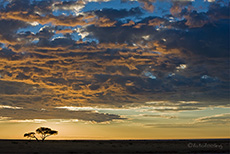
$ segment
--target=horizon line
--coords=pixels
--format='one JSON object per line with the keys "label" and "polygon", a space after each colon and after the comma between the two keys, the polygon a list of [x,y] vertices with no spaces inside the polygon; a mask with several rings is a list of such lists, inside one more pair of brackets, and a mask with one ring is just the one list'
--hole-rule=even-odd
{"label": "horizon line", "polygon": [[[168,140],[166,141],[171,140],[230,140],[230,136],[229,138],[186,138],[170,139],[46,139],[47,142],[47,140],[52,141],[109,141],[107,140],[114,141],[164,141]],[[0,141],[5,141],[9,140],[8,141],[12,140],[25,141],[35,141],[37,140],[21,139],[0,139]]]}

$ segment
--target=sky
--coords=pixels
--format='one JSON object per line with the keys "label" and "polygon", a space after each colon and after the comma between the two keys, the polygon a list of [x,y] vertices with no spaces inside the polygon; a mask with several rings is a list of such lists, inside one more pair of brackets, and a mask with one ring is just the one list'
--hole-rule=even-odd
{"label": "sky", "polygon": [[34,131],[39,127],[49,127],[60,132],[57,136],[50,137],[50,139],[180,139],[203,138],[230,138],[229,69],[229,23],[230,18],[229,13],[230,3],[226,0],[0,0],[0,139],[23,139],[23,133]]}

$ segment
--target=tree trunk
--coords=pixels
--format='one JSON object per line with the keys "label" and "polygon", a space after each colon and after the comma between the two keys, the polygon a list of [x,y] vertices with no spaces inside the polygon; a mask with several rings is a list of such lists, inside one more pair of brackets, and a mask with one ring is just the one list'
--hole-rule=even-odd
{"label": "tree trunk", "polygon": [[35,135],[34,138],[35,138],[38,143],[39,141]]}

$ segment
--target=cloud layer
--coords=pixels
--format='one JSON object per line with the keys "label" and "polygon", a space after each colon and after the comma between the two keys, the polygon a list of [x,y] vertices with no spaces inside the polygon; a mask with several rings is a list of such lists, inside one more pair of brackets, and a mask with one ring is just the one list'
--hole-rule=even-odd
{"label": "cloud layer", "polygon": [[[229,107],[229,13],[229,2],[225,1],[219,2],[203,2],[206,8],[196,8],[192,1],[169,1],[170,6],[166,10],[162,8],[164,1],[138,1],[135,5],[127,1],[121,2],[130,7],[124,8],[109,8],[91,9],[92,5],[91,1],[21,1],[17,0],[7,1],[3,0],[1,4],[0,13],[0,106],[20,107],[24,109],[6,108],[2,107],[0,116],[16,119],[70,119],[101,122],[110,121],[114,119],[123,119],[120,115],[106,114],[89,111],[71,111],[58,109],[55,107],[66,106],[93,107],[98,106],[119,108],[132,105],[145,106],[147,102],[160,102],[152,105],[153,109],[160,112],[170,111],[199,110],[209,107]],[[191,102],[194,101],[199,102],[194,104],[180,102]],[[158,14],[157,10],[163,12]]]}

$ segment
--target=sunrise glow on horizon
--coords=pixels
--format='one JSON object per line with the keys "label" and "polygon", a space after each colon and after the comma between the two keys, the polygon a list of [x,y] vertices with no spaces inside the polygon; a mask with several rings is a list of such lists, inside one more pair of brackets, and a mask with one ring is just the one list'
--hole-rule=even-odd
{"label": "sunrise glow on horizon", "polygon": [[0,0],[0,139],[24,139],[23,133],[34,131],[39,127],[48,127],[58,131],[58,135],[49,137],[49,139],[91,139],[95,140],[124,139],[177,139],[230,138],[229,67],[229,27],[230,19],[229,12],[230,5],[228,0]]}

